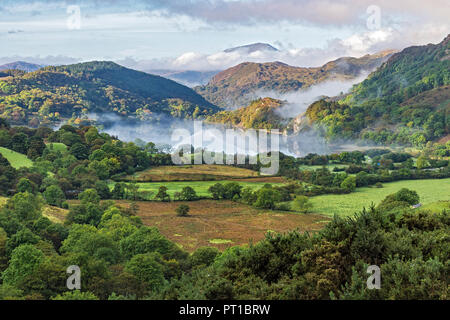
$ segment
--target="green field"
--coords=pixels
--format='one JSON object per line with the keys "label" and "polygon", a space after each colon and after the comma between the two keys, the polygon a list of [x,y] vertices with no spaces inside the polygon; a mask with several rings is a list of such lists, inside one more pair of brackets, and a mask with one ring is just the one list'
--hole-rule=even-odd
{"label": "green field", "polygon": [[355,192],[344,195],[326,195],[311,197],[310,200],[313,206],[312,212],[332,216],[336,214],[344,216],[350,216],[357,212],[361,211],[363,207],[368,208],[372,202],[376,205],[380,203],[387,195],[397,192],[402,188],[407,188],[415,191],[419,194],[421,203],[427,208],[427,206],[436,206],[433,203],[443,200],[450,200],[450,178],[445,179],[411,180],[384,183],[382,188],[358,188]]}
{"label": "green field", "polygon": [[67,151],[68,148],[67,147],[65,144],[61,143],[51,142],[53,143],[46,143],[46,144],[49,149],[52,144],[53,146],[53,150],[58,151],[64,152]]}
{"label": "green field", "polygon": [[33,166],[33,161],[29,159],[26,155],[1,147],[0,148],[0,154],[4,157],[10,162],[11,166],[17,169],[23,167],[29,167]]}
{"label": "green field", "polygon": [[[139,191],[150,191],[154,193],[153,196],[157,193],[160,186],[164,186],[168,188],[168,194],[173,198],[175,192],[180,192],[184,187],[189,186],[193,188],[196,192],[198,197],[211,198],[211,194],[208,192],[208,188],[213,185],[217,183],[226,183],[231,181],[182,181],[180,182],[154,182],[136,183],[139,187]],[[253,189],[259,189],[267,183],[265,182],[254,182],[232,181],[238,183],[244,187],[249,187]],[[111,189],[113,188],[115,183],[110,183],[109,185]],[[270,183],[273,185],[278,185],[275,183]]]}
{"label": "green field", "polygon": [[335,167],[342,168],[346,168],[349,166],[345,164],[328,164],[326,165],[300,165],[299,168],[301,170],[314,170],[321,169],[324,167],[328,168],[332,172]]}

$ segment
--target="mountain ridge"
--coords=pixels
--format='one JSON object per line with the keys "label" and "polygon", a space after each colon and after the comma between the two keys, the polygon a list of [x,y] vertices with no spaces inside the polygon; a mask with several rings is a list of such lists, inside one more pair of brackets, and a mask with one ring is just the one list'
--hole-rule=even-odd
{"label": "mountain ridge", "polygon": [[257,97],[252,96],[258,91],[275,91],[282,93],[299,90],[324,81],[333,80],[346,80],[353,79],[362,73],[370,71],[382,64],[392,53],[392,51],[385,51],[380,53],[372,55],[366,55],[360,58],[346,57],[340,58],[329,62],[320,67],[312,67],[308,68],[291,66],[280,61],[262,63],[246,62],[242,63],[216,74],[207,85],[193,88],[195,91],[200,94],[207,100],[214,104],[226,109],[232,109],[246,105],[252,100]]}
{"label": "mountain ridge", "polygon": [[34,126],[40,123],[52,123],[73,117],[78,121],[91,112],[111,112],[124,116],[149,120],[157,118],[159,114],[165,114],[174,117],[188,118],[205,116],[221,110],[208,102],[191,89],[169,79],[126,68],[109,61],[93,61],[91,62],[62,66],[48,66],[37,71],[15,76],[7,77],[0,80],[0,115],[15,124],[26,124]]}

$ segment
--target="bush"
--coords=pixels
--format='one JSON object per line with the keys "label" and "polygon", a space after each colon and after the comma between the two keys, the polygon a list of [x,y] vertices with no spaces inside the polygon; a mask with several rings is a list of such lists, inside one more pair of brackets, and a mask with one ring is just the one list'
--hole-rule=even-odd
{"label": "bush", "polygon": [[179,199],[181,200],[188,201],[192,201],[197,199],[197,195],[195,191],[192,187],[188,186],[184,187],[179,195]]}
{"label": "bush", "polygon": [[305,213],[306,213],[312,208],[312,204],[309,201],[308,197],[304,196],[297,196],[293,202],[291,207],[295,210],[298,211]]}
{"label": "bush", "polygon": [[376,188],[383,188],[383,184],[381,182],[377,182],[375,185]]}
{"label": "bush", "polygon": [[349,191],[354,191],[356,187],[356,178],[351,176],[352,177],[347,177],[341,184],[341,188],[345,189]]}
{"label": "bush", "polygon": [[185,205],[181,205],[176,208],[177,217],[178,216],[184,217],[189,215],[188,214],[190,210],[189,206]]}

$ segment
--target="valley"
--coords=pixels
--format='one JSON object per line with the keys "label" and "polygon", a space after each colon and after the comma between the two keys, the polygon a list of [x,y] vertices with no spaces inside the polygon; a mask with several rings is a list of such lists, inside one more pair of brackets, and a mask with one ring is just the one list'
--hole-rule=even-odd
{"label": "valley", "polygon": [[[231,47],[211,56],[187,52],[176,59],[179,70],[166,69],[169,59],[159,68],[141,72],[110,61],[91,61],[68,65],[43,65],[17,61],[0,66],[0,299],[55,300],[87,299],[118,300],[155,299],[231,300],[422,299],[448,299],[448,252],[450,201],[450,59],[450,35],[441,42],[351,57],[346,55],[316,67],[300,67],[277,61],[243,62],[219,72],[199,66],[195,71],[181,64],[206,59],[211,66],[218,58],[261,57],[296,53],[262,43]],[[377,265],[383,272],[383,287],[378,291],[366,290],[366,266]],[[66,291],[67,265],[83,269],[82,290]],[[122,57],[123,62],[142,66],[152,60],[138,61]],[[269,131],[277,130],[269,141],[264,139]],[[181,165],[176,156],[186,158],[188,164]],[[189,88],[189,81],[199,82],[200,86]],[[258,139],[249,136],[258,131]],[[268,175],[267,168],[277,168]]]}

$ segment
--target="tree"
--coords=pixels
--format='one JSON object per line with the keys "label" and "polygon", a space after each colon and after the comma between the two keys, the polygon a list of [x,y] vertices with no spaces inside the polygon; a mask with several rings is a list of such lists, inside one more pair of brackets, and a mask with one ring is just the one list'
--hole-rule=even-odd
{"label": "tree", "polygon": [[213,199],[217,200],[221,198],[223,196],[224,192],[224,188],[222,184],[221,183],[217,183],[209,187],[208,191],[212,194]]}
{"label": "tree", "polygon": [[417,160],[416,163],[416,167],[419,169],[428,168],[430,165],[429,160],[425,155],[421,155]]}
{"label": "tree", "polygon": [[247,187],[243,189],[241,194],[241,198],[243,202],[249,205],[253,205],[253,203],[257,200],[257,196],[255,192],[253,192],[252,188],[248,187]]}
{"label": "tree", "polygon": [[20,178],[19,182],[17,184],[16,188],[17,192],[19,192],[24,193],[22,192],[34,193],[34,186],[32,182],[29,179],[25,178]]}
{"label": "tree", "polygon": [[46,200],[47,204],[55,206],[61,207],[63,202],[66,200],[65,194],[64,193],[59,186],[55,185],[50,185],[52,186],[47,187],[43,194],[45,200]]}
{"label": "tree", "polygon": [[292,203],[292,208],[297,211],[303,212],[304,213],[308,213],[308,211],[312,208],[312,204],[309,201],[308,197],[304,196],[297,196]]}
{"label": "tree", "polygon": [[239,183],[235,182],[228,182],[223,185],[224,191],[223,198],[231,200],[236,198],[240,198],[242,189],[242,187]]}
{"label": "tree", "polygon": [[416,191],[407,189],[408,188],[403,188],[396,193],[394,195],[396,201],[402,201],[408,203],[409,205],[413,205],[418,204],[420,199],[419,196]]}
{"label": "tree", "polygon": [[130,261],[126,265],[125,270],[135,276],[138,280],[147,284],[150,289],[154,290],[160,288],[164,282],[164,278],[163,267],[160,263],[161,258],[158,253],[149,253],[145,254],[138,254],[132,257]]}
{"label": "tree", "polygon": [[190,209],[189,206],[185,205],[181,205],[177,207],[176,210],[177,215],[181,217],[184,217],[188,215]]}
{"label": "tree", "polygon": [[111,197],[111,193],[107,183],[108,182],[100,180],[95,183],[95,189],[101,199],[108,199]]}
{"label": "tree", "polygon": [[22,193],[18,193],[13,196],[7,203],[7,207],[12,210],[14,214],[22,221],[29,221],[37,219],[41,214],[41,203],[40,199],[36,196],[27,192]]}
{"label": "tree", "polygon": [[188,186],[187,186],[183,188],[180,194],[180,200],[188,201],[192,201],[197,199],[197,195],[195,191],[192,187]]}
{"label": "tree", "polygon": [[256,196],[257,194],[257,198],[253,205],[258,208],[267,209],[275,209],[276,203],[280,201],[281,197],[280,193],[276,190],[271,188],[261,188],[261,189],[257,191]]}
{"label": "tree", "polygon": [[100,198],[96,190],[94,189],[86,189],[86,190],[79,194],[78,198],[81,202],[81,204],[93,204],[98,205],[100,202]]}
{"label": "tree", "polygon": [[27,153],[28,158],[33,159],[33,160],[41,156],[42,156],[44,149],[45,151],[46,146],[42,138],[34,136],[35,137],[30,138],[29,143],[29,145]]}
{"label": "tree", "polygon": [[83,144],[78,142],[79,143],[76,143],[72,146],[70,147],[69,152],[79,160],[88,159],[89,151],[89,150],[86,145]]}
{"label": "tree", "polygon": [[160,186],[158,192],[155,197],[155,199],[159,199],[161,201],[165,202],[169,202],[170,200],[170,196],[167,192],[168,188],[164,186]]}
{"label": "tree", "polygon": [[213,247],[199,247],[195,252],[190,255],[189,260],[191,267],[207,267],[211,265],[214,261],[216,257],[220,255],[220,251],[217,248]]}
{"label": "tree", "polygon": [[18,133],[14,135],[13,135],[11,143],[12,147],[13,150],[20,153],[25,154],[27,154],[28,144],[28,138],[26,134],[22,133]]}
{"label": "tree", "polygon": [[126,184],[122,182],[119,182],[115,184],[111,195],[113,199],[115,199],[120,200],[125,198],[126,194]]}
{"label": "tree", "polygon": [[356,178],[352,176],[348,176],[341,184],[341,188],[345,189],[351,192],[355,190],[356,188]]}
{"label": "tree", "polygon": [[128,259],[137,254],[143,254],[153,252],[158,252],[164,256],[169,255],[169,256],[177,250],[175,244],[171,242],[162,235],[157,228],[153,227],[149,227],[143,226],[126,238],[122,239],[120,242],[121,251],[124,256]]}
{"label": "tree", "polygon": [[8,268],[2,273],[2,279],[4,284],[15,285],[33,272],[44,260],[44,255],[41,250],[36,249],[33,245],[29,244],[25,244],[18,247],[13,250]]}

